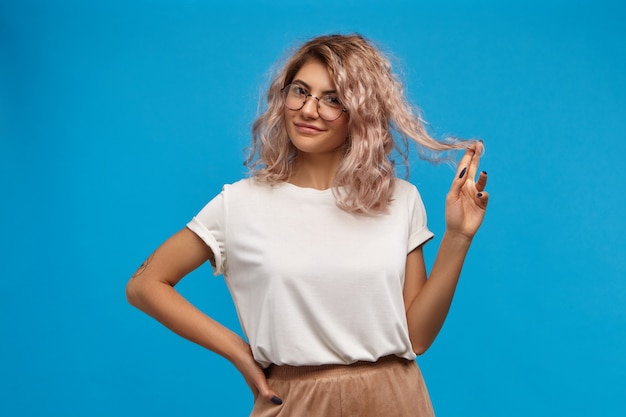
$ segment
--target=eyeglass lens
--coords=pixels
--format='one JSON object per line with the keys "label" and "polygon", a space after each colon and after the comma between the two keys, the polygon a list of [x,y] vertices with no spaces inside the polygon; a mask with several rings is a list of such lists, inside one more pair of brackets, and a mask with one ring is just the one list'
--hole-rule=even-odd
{"label": "eyeglass lens", "polygon": [[284,98],[286,107],[292,110],[299,110],[305,105],[306,101],[309,97],[317,101],[317,110],[320,117],[325,120],[332,121],[340,117],[344,110],[338,98],[335,94],[327,94],[319,98],[308,93],[308,91],[301,86],[296,84],[290,84],[284,88]]}

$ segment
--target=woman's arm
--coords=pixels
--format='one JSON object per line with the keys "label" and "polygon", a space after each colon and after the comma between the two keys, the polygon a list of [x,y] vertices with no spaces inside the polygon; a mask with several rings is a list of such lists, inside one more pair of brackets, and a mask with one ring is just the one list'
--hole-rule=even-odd
{"label": "woman's arm", "polygon": [[446,200],[446,231],[442,239],[430,276],[426,279],[426,270],[421,247],[414,250],[407,257],[404,297],[409,333],[413,349],[418,354],[425,352],[433,342],[441,329],[449,310],[465,258],[473,238],[483,219],[489,196],[484,190],[486,184],[487,176],[485,172],[480,173],[478,181],[474,182],[482,150],[482,144],[478,143],[468,149],[460,162],[458,171]]}
{"label": "woman's arm", "polygon": [[244,377],[255,396],[259,394],[268,400],[276,402],[277,396],[268,386],[262,370],[254,360],[249,345],[238,335],[201,312],[177,292],[174,287],[183,277],[198,267],[207,260],[213,260],[213,253],[199,237],[188,229],[184,228],[172,236],[150,255],[130,279],[126,288],[126,293],[129,303],[148,314],[179,335],[224,357],[234,364]]}

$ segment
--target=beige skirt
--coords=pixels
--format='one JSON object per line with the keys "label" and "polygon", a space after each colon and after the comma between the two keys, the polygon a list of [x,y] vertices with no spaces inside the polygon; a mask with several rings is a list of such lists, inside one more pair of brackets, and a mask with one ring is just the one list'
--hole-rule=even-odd
{"label": "beige skirt", "polygon": [[411,361],[394,356],[389,356],[374,362],[358,362],[351,365],[295,366],[270,366],[266,373],[270,388],[276,392],[283,401],[282,405],[273,404],[263,398],[257,397],[250,417],[430,417],[435,416],[427,390],[420,371],[415,361]]}

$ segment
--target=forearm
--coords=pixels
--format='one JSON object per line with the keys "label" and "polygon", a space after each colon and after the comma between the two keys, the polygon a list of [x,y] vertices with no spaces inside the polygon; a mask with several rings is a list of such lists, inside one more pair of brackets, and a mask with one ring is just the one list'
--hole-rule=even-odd
{"label": "forearm", "polygon": [[407,318],[410,338],[415,352],[419,354],[424,352],[432,344],[442,327],[448,313],[454,294],[466,255],[470,246],[471,240],[467,237],[446,232],[443,236],[439,250],[429,277],[421,290],[407,310]]}
{"label": "forearm", "polygon": [[174,332],[183,337],[220,355],[232,362],[236,361],[239,356],[247,354],[247,344],[235,333],[209,317],[190,303],[171,286],[167,283],[158,281],[143,281],[131,282],[127,286],[127,297],[130,304],[136,307],[154,318]]}

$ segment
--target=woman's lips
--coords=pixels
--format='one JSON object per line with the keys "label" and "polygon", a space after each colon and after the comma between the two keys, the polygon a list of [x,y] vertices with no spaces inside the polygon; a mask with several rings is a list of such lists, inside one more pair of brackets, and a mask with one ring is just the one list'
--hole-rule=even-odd
{"label": "woman's lips", "polygon": [[301,133],[310,134],[316,134],[324,131],[323,130],[313,125],[312,125],[304,123],[294,123],[294,127],[295,126],[297,131]]}

